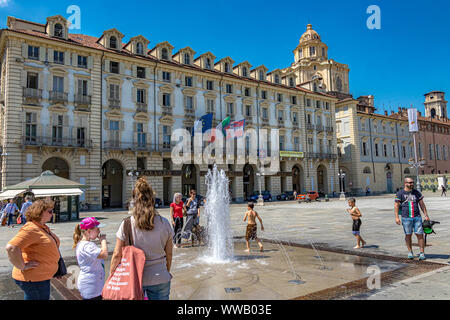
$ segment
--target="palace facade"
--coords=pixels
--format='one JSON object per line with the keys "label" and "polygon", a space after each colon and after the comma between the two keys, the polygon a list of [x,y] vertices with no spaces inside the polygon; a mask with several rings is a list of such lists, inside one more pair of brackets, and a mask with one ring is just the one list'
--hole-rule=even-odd
{"label": "palace facade", "polygon": [[[107,30],[99,37],[69,33],[68,22],[63,16],[52,16],[44,24],[8,17],[8,27],[0,31],[1,81],[0,101],[1,183],[2,188],[36,176],[46,170],[86,185],[82,200],[90,203],[93,208],[123,207],[130,198],[132,186],[138,176],[147,176],[160,199],[170,203],[174,192],[187,193],[191,187],[204,195],[206,191],[204,178],[212,163],[175,165],[170,155],[175,142],[170,138],[177,127],[192,130],[195,121],[207,113],[214,113],[214,126],[229,115],[234,120],[246,119],[246,128],[280,130],[279,143],[280,152],[280,172],[261,177],[261,189],[270,191],[274,198],[279,192],[316,190],[329,194],[339,191],[335,108],[340,104],[338,94],[348,95],[348,67],[327,58],[327,47],[309,24],[295,51],[292,67],[270,71],[264,66],[254,67],[247,61],[236,64],[230,56],[218,60],[211,51],[198,55],[190,46],[174,52],[174,47],[168,42],[159,43],[149,49],[150,41],[140,35],[131,38],[125,43],[123,34],[116,29]],[[241,201],[259,188],[257,168],[247,156],[246,164],[228,163],[218,166],[228,173],[233,200]]]}

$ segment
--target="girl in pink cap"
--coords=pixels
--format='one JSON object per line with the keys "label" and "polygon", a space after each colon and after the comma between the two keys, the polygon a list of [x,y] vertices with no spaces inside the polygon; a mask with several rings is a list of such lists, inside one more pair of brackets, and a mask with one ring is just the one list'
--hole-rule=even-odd
{"label": "girl in pink cap", "polygon": [[[86,300],[102,300],[101,294],[104,284],[105,278],[104,259],[108,258],[108,253],[106,235],[100,234],[100,224],[95,217],[90,217],[82,220],[81,223],[76,226],[73,237],[74,241],[73,248],[76,248],[76,255],[80,270],[77,281],[77,285],[81,295]],[[98,238],[101,242],[101,249],[94,243],[92,241]]]}

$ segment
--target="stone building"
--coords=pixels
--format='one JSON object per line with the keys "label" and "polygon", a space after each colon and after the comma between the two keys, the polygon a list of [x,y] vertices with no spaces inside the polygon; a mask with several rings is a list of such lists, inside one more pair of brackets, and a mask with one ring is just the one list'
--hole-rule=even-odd
{"label": "stone building", "polygon": [[[1,176],[1,187],[14,184],[48,170],[86,185],[83,201],[90,203],[92,208],[124,206],[130,197],[132,185],[138,176],[147,176],[160,199],[170,202],[174,192],[185,192],[195,187],[201,195],[206,193],[204,177],[211,163],[175,165],[170,155],[174,144],[170,137],[177,127],[192,130],[195,120],[208,113],[214,113],[214,125],[229,115],[235,120],[245,119],[247,128],[279,129],[280,138],[278,142],[280,149],[280,173],[261,178],[262,189],[270,190],[273,196],[284,191],[318,190],[328,194],[338,190],[335,118],[336,96],[328,93],[329,89],[348,94],[348,70],[347,66],[320,60],[319,64],[297,57],[289,72],[279,69],[269,72],[265,66],[252,67],[248,61],[237,64],[228,56],[219,60],[210,52],[199,55],[190,47],[183,48],[174,53],[174,47],[168,42],[158,43],[148,50],[150,41],[141,35],[133,37],[124,42],[125,36],[116,29],[105,30],[100,37],[68,33],[68,21],[63,16],[52,16],[44,24],[8,17],[7,29],[1,29],[0,44],[1,72],[0,111]],[[247,164],[228,163],[218,167],[227,170],[233,198],[239,202],[258,188],[257,169],[247,158]],[[321,39],[310,39],[312,31],[309,25],[300,42],[300,47],[309,45]],[[320,45],[316,51],[309,49],[312,55],[319,52],[326,57],[326,45]],[[302,72],[302,68],[317,68],[320,75]]]}
{"label": "stone building", "polygon": [[336,125],[339,160],[339,167],[345,173],[344,184],[346,192],[351,192],[364,195],[368,187],[372,193],[391,193],[402,187],[404,178],[415,174],[409,165],[409,159],[414,156],[412,136],[409,132],[408,119],[399,119],[391,117],[386,113],[384,115],[375,113],[374,96],[362,96],[355,100],[351,98],[342,100],[336,108]]}
{"label": "stone building", "polygon": [[[419,174],[424,175],[441,175],[450,173],[450,123],[447,112],[447,103],[444,92],[434,91],[429,93],[425,94],[425,117],[419,112],[418,116],[419,130],[416,140],[417,146],[418,158],[426,160],[424,166],[419,170]],[[393,118],[407,120],[408,116],[407,109],[403,108],[399,108],[398,112],[390,115]]]}

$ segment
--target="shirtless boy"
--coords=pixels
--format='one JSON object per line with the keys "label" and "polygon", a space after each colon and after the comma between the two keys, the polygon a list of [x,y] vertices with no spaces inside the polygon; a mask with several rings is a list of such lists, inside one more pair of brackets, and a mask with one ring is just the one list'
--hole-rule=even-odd
{"label": "shirtless boy", "polygon": [[263,246],[259,238],[257,238],[257,227],[256,218],[258,218],[260,222],[261,226],[261,230],[264,231],[264,227],[261,219],[257,212],[253,210],[254,206],[254,203],[250,202],[248,204],[248,211],[245,213],[244,222],[248,219],[248,222],[245,236],[247,249],[246,252],[250,252],[250,240],[255,240],[257,241],[260,248],[260,251],[263,252]]}
{"label": "shirtless boy", "polygon": [[363,239],[360,234],[360,228],[362,223],[360,217],[361,219],[362,215],[360,211],[355,205],[356,200],[354,198],[350,198],[348,201],[348,205],[351,207],[346,210],[350,214],[353,221],[352,234],[356,237],[357,243],[357,244],[354,248],[354,249],[358,249],[364,247],[366,243]]}

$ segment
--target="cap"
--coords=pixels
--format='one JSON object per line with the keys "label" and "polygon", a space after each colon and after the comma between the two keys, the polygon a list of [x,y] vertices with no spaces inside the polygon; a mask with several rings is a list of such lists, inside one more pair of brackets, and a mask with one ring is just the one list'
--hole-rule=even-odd
{"label": "cap", "polygon": [[100,224],[96,218],[94,217],[89,217],[84,219],[83,219],[80,224],[80,229],[85,230],[87,230],[92,229],[96,227],[102,227],[105,225]]}

